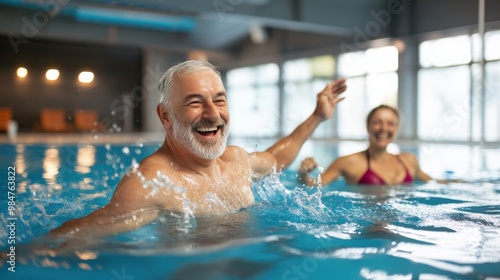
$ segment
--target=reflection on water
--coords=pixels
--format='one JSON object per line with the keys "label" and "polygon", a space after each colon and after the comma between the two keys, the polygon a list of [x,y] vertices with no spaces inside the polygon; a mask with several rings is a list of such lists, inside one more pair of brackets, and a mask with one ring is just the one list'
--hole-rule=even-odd
{"label": "reflection on water", "polygon": [[92,167],[95,163],[95,155],[96,151],[94,146],[90,145],[83,145],[85,146],[80,146],[78,147],[77,156],[77,161],[76,165],[74,169],[77,172],[84,174],[89,173],[91,169],[89,168]]}
{"label": "reflection on water", "polygon": [[45,152],[45,156],[43,160],[43,173],[42,177],[47,181],[48,187],[54,190],[61,190],[61,185],[57,183],[57,179],[56,177],[59,173],[60,163],[61,161],[59,155],[59,150],[55,148],[48,148]]}
{"label": "reflection on water", "polygon": [[194,263],[186,264],[167,276],[168,279],[199,279],[214,280],[219,279],[223,275],[227,277],[226,279],[253,279],[261,273],[269,269],[272,265],[271,263],[264,261],[250,261],[243,258],[236,259],[221,260],[209,263]]}
{"label": "reflection on water", "polygon": [[24,145],[20,144],[19,144],[17,145],[16,146],[16,160],[15,158],[16,173],[21,176],[25,178],[27,174],[26,171],[26,166],[25,159],[24,155],[25,149]]}
{"label": "reflection on water", "polygon": [[179,228],[178,217],[170,215],[165,215],[161,217],[155,227],[155,230],[158,234],[159,238],[158,242],[161,244],[162,249],[172,252],[176,251],[185,252],[200,250],[212,250],[221,246],[228,246],[235,243],[245,243],[244,240],[253,238],[257,239],[259,229],[254,227],[255,223],[251,214],[247,211],[242,211],[225,215],[196,218],[196,226],[188,231]]}
{"label": "reflection on water", "polygon": [[25,151],[25,146],[21,144],[17,144],[19,145],[16,145],[16,156],[15,160],[14,165],[16,168],[16,175],[21,177],[24,180],[18,180],[17,187],[17,192],[21,194],[26,192],[26,188],[27,184],[26,179],[28,174],[27,174],[26,170]]}

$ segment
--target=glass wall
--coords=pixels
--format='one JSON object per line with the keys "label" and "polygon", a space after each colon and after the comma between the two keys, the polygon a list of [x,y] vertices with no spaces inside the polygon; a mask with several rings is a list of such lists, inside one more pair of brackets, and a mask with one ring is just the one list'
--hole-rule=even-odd
{"label": "glass wall", "polygon": [[485,126],[485,141],[500,141],[500,30],[487,32],[485,35],[485,57],[486,61],[485,70],[485,110],[484,114]]}
{"label": "glass wall", "polygon": [[[495,61],[487,63],[485,69],[486,71],[485,84],[485,140],[493,142],[494,141],[500,141],[500,60]],[[496,45],[500,47],[500,44]]]}
{"label": "glass wall", "polygon": [[397,107],[398,99],[398,75],[396,71],[398,70],[398,51],[396,47],[392,46],[377,48],[372,48],[362,52],[347,53],[339,55],[338,64],[338,68],[339,76],[348,78],[348,93],[347,97],[338,107],[338,134],[340,138],[358,139],[362,139],[366,138],[366,126],[365,122],[366,116],[371,109],[379,105],[384,104]]}
{"label": "glass wall", "polygon": [[[240,138],[252,137],[267,138],[275,138],[290,133],[313,112],[316,105],[316,95],[325,87],[326,83],[337,77],[346,77],[348,88],[346,99],[339,104],[333,118],[320,125],[313,135],[314,138],[366,139],[366,115],[373,108],[381,104],[398,106],[398,71],[405,71],[409,69],[399,69],[399,51],[394,45],[361,51],[341,54],[337,57],[330,55],[303,58],[284,61],[281,65],[272,63],[230,70],[227,74],[228,99],[232,121],[230,136]],[[489,142],[500,142],[500,38],[500,31],[490,31],[485,34],[484,58],[482,52],[480,35],[464,35],[423,41],[414,55],[419,57],[419,67],[417,77],[417,104],[410,104],[416,108],[416,127],[412,128],[418,139],[432,141],[478,141],[483,138]],[[403,95],[399,97],[403,105],[415,98]],[[480,134],[484,124],[484,135]]]}
{"label": "glass wall", "polygon": [[227,82],[228,104],[231,118],[230,135],[236,137],[277,137],[279,132],[279,90],[278,86],[279,76],[279,67],[275,64],[266,64],[264,65],[235,69],[227,72]]}
{"label": "glass wall", "polygon": [[[481,125],[484,117],[485,132],[484,139],[488,141],[499,141],[499,116],[497,112],[500,108],[498,86],[500,52],[498,46],[500,39],[500,32],[493,31],[485,34],[485,56],[482,60],[479,36],[476,34],[472,36],[466,35],[431,40],[422,42],[419,49],[420,65],[418,76],[418,138],[423,140],[444,141],[481,141]],[[481,89],[483,70],[480,63],[485,63],[484,74],[484,100],[483,102]],[[480,103],[484,102],[484,112]]]}
{"label": "glass wall", "polygon": [[[317,98],[317,93],[324,89],[327,83],[333,80],[335,66],[335,62],[333,56],[323,56],[285,61],[283,69],[284,90],[283,111],[283,129],[284,135],[288,135],[301,123],[312,114],[316,106]],[[324,138],[329,137],[333,137],[335,133],[334,118],[332,118],[322,123],[314,132],[313,137]]]}

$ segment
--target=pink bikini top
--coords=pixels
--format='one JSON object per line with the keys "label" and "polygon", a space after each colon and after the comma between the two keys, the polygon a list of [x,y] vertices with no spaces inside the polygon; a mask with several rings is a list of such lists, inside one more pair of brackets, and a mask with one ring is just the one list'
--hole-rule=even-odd
{"label": "pink bikini top", "polygon": [[[366,156],[368,164],[368,168],[366,172],[363,175],[358,182],[358,184],[367,185],[386,185],[386,184],[383,179],[370,169],[370,160],[368,151],[366,151]],[[413,179],[407,168],[403,162],[397,154],[396,157],[404,167],[406,171],[406,175],[402,183],[403,184],[408,183],[412,183]]]}

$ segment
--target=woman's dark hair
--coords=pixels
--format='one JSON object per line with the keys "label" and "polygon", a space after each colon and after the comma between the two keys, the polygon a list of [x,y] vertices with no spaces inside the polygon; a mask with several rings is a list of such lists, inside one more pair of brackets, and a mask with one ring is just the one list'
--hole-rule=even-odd
{"label": "woman's dark hair", "polygon": [[370,111],[367,117],[366,122],[367,128],[375,112],[381,109],[387,109],[393,112],[397,117],[398,121],[400,120],[400,116],[399,112],[396,108],[386,105],[379,105]]}

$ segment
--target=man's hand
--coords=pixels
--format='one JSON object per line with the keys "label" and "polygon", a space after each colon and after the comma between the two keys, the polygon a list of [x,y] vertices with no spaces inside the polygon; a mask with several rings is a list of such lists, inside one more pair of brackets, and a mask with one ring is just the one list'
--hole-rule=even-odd
{"label": "man's hand", "polygon": [[346,79],[342,78],[335,81],[328,83],[324,89],[317,95],[317,105],[314,114],[322,119],[320,120],[325,120],[329,118],[333,115],[335,107],[337,103],[344,99],[344,97],[340,97],[338,96],[346,90]]}
{"label": "man's hand", "polygon": [[[319,93],[317,97],[317,105],[313,114],[302,123],[289,135],[283,138],[278,141],[264,152],[258,154],[257,160],[253,160],[254,164],[253,171],[258,170],[266,170],[263,166],[267,167],[267,170],[283,170],[291,164],[297,155],[305,141],[310,137],[321,122],[332,116],[336,104],[344,98],[339,98],[339,95],[346,90],[345,79],[340,79],[338,80],[327,84],[324,90]],[[258,172],[262,174],[268,174],[271,172]],[[254,166],[261,166],[260,169]]]}

